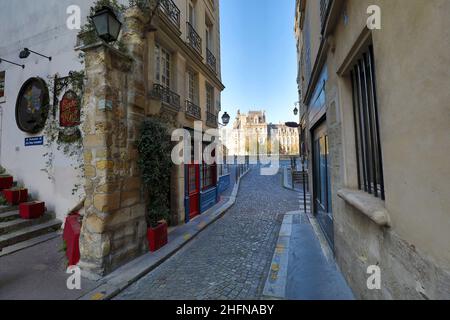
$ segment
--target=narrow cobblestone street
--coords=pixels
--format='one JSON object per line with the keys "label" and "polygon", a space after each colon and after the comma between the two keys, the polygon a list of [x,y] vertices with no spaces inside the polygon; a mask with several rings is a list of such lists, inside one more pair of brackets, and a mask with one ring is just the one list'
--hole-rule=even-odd
{"label": "narrow cobblestone street", "polygon": [[282,188],[280,174],[273,176],[260,176],[258,168],[253,168],[247,176],[242,179],[236,203],[222,218],[208,228],[175,255],[156,269],[131,286],[119,295],[116,299],[261,299],[264,284],[267,276],[279,231],[283,214],[290,211],[299,209],[294,192]]}

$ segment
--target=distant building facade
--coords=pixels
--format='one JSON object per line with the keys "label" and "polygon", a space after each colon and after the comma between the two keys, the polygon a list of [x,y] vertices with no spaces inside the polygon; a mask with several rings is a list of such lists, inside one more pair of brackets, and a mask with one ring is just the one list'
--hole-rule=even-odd
{"label": "distant building facade", "polygon": [[[450,1],[435,0],[430,3],[418,0],[297,0],[295,31],[297,42],[299,70],[298,75],[302,151],[308,158],[312,210],[333,249],[338,263],[357,298],[382,299],[450,299],[450,199],[448,195],[450,176],[450,128],[449,124],[450,78],[449,60],[450,46]],[[381,290],[370,290],[367,286],[369,266],[378,266],[381,271]],[[368,7],[381,9],[381,30],[368,27]]]}
{"label": "distant building facade", "polygon": [[[299,148],[299,137],[297,128],[290,128],[283,124],[273,124],[267,122],[265,111],[250,111],[245,114],[239,111],[233,125],[232,132],[230,138],[226,141],[231,155],[252,155],[266,153],[285,155],[297,155]],[[274,151],[271,144],[271,139],[276,139],[279,144],[279,150]],[[257,142],[257,147],[250,142]]]}

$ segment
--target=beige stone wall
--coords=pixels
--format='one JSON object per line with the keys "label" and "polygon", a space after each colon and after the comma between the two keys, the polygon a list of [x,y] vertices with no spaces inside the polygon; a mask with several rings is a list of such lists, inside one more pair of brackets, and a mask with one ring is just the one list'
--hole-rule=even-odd
{"label": "beige stone wall", "polygon": [[[214,106],[216,115],[219,111],[222,87],[221,80],[219,0],[200,0],[194,1],[195,7],[196,22],[194,26],[195,30],[202,39],[202,55],[193,52],[187,43],[188,0],[176,0],[175,3],[180,10],[180,28],[175,27],[164,18],[164,13],[160,12],[154,19],[153,24],[156,28],[156,32],[146,32],[146,42],[147,50],[145,56],[145,83],[150,93],[155,83],[155,47],[157,43],[171,53],[171,85],[170,90],[180,96],[180,108],[179,112],[170,111],[165,108],[159,99],[154,99],[150,94],[146,106],[146,115],[160,117],[167,122],[171,131],[178,128],[194,128],[194,121],[201,121],[204,130],[218,127],[207,124],[206,105],[206,82],[214,88]],[[176,224],[181,224],[185,222],[184,192],[184,166],[174,166],[172,173],[171,186],[171,223]],[[186,115],[185,110],[188,97],[187,76],[187,70],[193,70],[197,75],[197,104],[201,111],[201,119],[197,120]],[[210,49],[217,61],[217,73],[208,69],[206,57],[206,19],[213,25],[212,45]]]}
{"label": "beige stone wall", "polygon": [[145,115],[145,88],[142,71],[145,46],[142,36],[144,25],[143,17],[138,10],[130,10],[126,13],[123,40],[129,52],[128,56],[107,45],[101,44],[85,48],[85,69],[88,81],[86,88],[83,110],[86,117],[83,125],[84,137],[85,185],[86,198],[85,205],[85,213],[80,240],[80,249],[81,257],[80,266],[88,277],[105,275],[122,264],[146,251],[147,245],[146,237],[147,227],[145,219],[145,201],[137,164],[138,154],[135,144],[139,131],[139,126]]}
{"label": "beige stone wall", "polygon": [[[326,86],[327,98],[327,120],[332,168],[332,192],[336,257],[354,292],[359,298],[372,298],[399,299],[450,298],[450,199],[447,194],[450,178],[449,152],[450,148],[450,104],[450,69],[446,67],[450,62],[450,3],[445,0],[376,0],[350,0],[344,2],[337,24],[329,39],[330,46],[326,61],[329,71],[329,79]],[[391,228],[382,228],[337,196],[337,191],[342,188],[357,189],[357,179],[353,111],[351,87],[347,74],[337,74],[365,29],[367,17],[366,12],[368,5],[379,5],[382,11],[382,29],[371,31],[375,53],[378,105],[386,195],[386,199],[383,204],[389,213],[392,224]],[[379,264],[382,272],[382,291],[369,291],[366,286],[366,267]],[[311,39],[317,39],[321,35],[314,33]],[[313,6],[308,13],[315,15]]]}

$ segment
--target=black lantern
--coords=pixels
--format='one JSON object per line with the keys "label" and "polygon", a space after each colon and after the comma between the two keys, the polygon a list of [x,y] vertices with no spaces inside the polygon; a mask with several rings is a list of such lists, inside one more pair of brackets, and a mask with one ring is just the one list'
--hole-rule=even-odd
{"label": "black lantern", "polygon": [[299,111],[297,107],[295,107],[295,109],[293,111],[295,116],[297,116]]}
{"label": "black lantern", "polygon": [[222,117],[222,122],[224,126],[227,126],[228,125],[230,121],[230,117],[228,113],[226,112],[225,112]]}
{"label": "black lantern", "polygon": [[115,41],[118,39],[122,24],[117,17],[113,9],[107,6],[103,6],[101,9],[97,10],[93,16],[90,17],[95,27],[98,36],[107,43]]}

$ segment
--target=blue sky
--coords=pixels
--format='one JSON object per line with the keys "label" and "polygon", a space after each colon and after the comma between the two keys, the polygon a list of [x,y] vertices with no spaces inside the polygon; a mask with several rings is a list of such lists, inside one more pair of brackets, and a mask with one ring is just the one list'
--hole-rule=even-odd
{"label": "blue sky", "polygon": [[296,80],[297,75],[296,54],[294,31],[295,0],[221,0],[221,36],[222,80],[226,88],[222,95],[222,111],[227,111],[234,120],[238,108],[243,112],[250,110],[267,110],[267,121],[275,123],[289,121],[298,121],[293,114],[294,104],[298,99]]}

